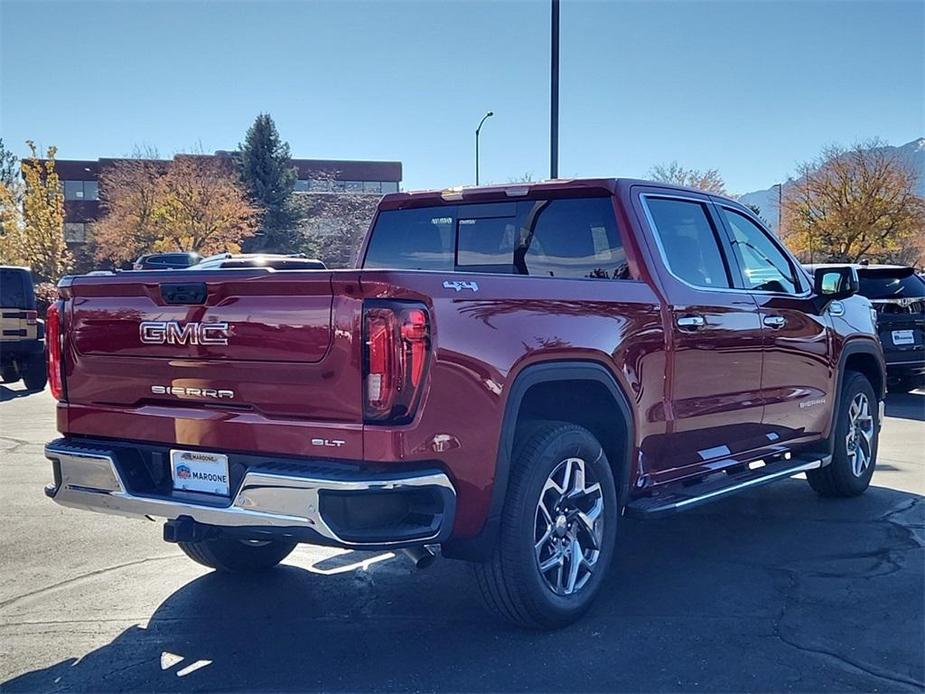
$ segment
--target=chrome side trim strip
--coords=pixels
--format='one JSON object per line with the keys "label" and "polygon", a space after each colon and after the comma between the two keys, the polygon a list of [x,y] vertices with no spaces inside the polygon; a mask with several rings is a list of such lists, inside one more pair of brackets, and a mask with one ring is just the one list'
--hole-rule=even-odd
{"label": "chrome side trim strip", "polygon": [[[83,451],[52,443],[45,447],[45,456],[60,465],[61,481],[52,498],[62,506],[132,517],[149,516],[172,520],[185,515],[202,524],[226,527],[299,528],[312,530],[324,538],[344,546],[361,547],[366,544],[344,540],[326,523],[320,510],[319,491],[398,491],[411,488],[436,487],[447,490],[455,497],[455,489],[447,476],[439,472],[419,473],[400,478],[380,479],[339,479],[308,475],[304,476],[276,473],[260,469],[247,472],[236,495],[227,506],[215,506],[188,501],[141,496],[130,493],[120,476],[112,455],[103,451]],[[429,536],[414,539],[415,543],[425,543],[437,539],[446,528],[442,527]],[[376,546],[409,544],[408,540],[375,542]]]}

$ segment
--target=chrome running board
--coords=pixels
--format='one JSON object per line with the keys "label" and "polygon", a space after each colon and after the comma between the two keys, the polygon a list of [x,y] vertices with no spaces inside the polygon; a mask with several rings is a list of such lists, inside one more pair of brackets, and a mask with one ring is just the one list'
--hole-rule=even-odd
{"label": "chrome running board", "polygon": [[806,458],[793,458],[770,463],[761,467],[729,475],[722,473],[720,477],[713,477],[697,484],[685,485],[673,485],[657,494],[638,498],[627,504],[625,512],[628,516],[649,518],[655,516],[686,510],[747,490],[787,478],[799,473],[823,467],[830,462],[831,456]]}

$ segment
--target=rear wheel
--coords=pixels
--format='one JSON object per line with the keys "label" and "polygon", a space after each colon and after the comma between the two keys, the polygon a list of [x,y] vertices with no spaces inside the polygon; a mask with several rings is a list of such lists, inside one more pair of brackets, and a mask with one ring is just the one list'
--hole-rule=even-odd
{"label": "rear wheel", "polygon": [[618,514],[615,486],[610,465],[598,441],[589,431],[576,425],[548,423],[537,428],[515,455],[501,523],[500,536],[490,559],[473,567],[483,599],[490,611],[519,626],[546,629],[562,627],[578,619],[590,606],[599,590],[613,555]]}
{"label": "rear wheel", "polygon": [[275,566],[289,555],[297,543],[273,540],[262,541],[227,538],[217,538],[192,542],[179,542],[180,549],[196,562],[219,571],[231,573],[247,573],[267,570]]}
{"label": "rear wheel", "polygon": [[36,391],[45,389],[47,381],[47,373],[45,360],[42,354],[32,356],[26,364],[22,375],[24,383],[27,389]]}
{"label": "rear wheel", "polygon": [[10,383],[18,381],[20,377],[19,371],[15,364],[11,363],[4,366],[0,371],[0,377],[3,383]]}
{"label": "rear wheel", "polygon": [[807,472],[807,479],[814,490],[820,495],[830,497],[847,497],[859,495],[867,489],[875,468],[879,434],[878,403],[873,387],[864,375],[856,372],[847,372],[842,390],[836,424],[832,461],[828,466]]}

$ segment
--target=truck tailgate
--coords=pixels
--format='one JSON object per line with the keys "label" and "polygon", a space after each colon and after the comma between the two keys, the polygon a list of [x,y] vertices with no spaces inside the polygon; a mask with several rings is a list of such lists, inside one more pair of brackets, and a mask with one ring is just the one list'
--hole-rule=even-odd
{"label": "truck tailgate", "polygon": [[[325,454],[349,456],[362,454],[362,392],[359,347],[352,338],[360,319],[361,303],[350,296],[356,281],[350,274],[341,274],[335,283],[331,272],[271,272],[261,269],[206,272],[155,271],[73,279],[67,316],[65,428],[71,434],[112,436],[193,445],[299,454],[312,453],[311,440],[343,442]],[[177,286],[200,290],[192,295],[175,292]],[[339,331],[336,319],[346,323]]]}

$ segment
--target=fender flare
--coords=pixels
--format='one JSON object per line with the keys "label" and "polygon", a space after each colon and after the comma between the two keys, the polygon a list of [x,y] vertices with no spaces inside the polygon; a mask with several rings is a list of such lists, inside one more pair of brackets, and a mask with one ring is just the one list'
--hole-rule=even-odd
{"label": "fender flare", "polygon": [[539,384],[561,381],[590,381],[602,385],[609,393],[614,401],[625,432],[623,458],[617,481],[617,493],[621,506],[627,496],[634,442],[635,422],[629,398],[611,372],[599,362],[577,360],[540,362],[526,367],[516,375],[510,387],[504,411],[496,458],[495,475],[492,486],[490,506],[482,529],[475,537],[449,541],[442,553],[449,557],[479,561],[487,558],[494,547],[500,527],[500,522],[508,487],[518,418],[525,395],[533,387]]}
{"label": "fender flare", "polygon": [[847,368],[847,361],[850,356],[862,354],[872,357],[878,365],[881,379],[881,386],[876,395],[881,402],[885,399],[887,378],[885,365],[879,344],[865,338],[854,338],[845,342],[839,355],[835,399],[835,404],[831,411],[829,430],[829,444],[830,454],[834,443],[834,432],[837,423],[836,419],[841,406],[842,389]]}

